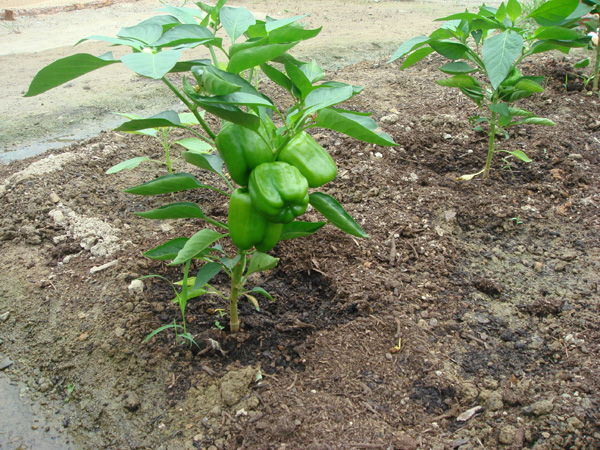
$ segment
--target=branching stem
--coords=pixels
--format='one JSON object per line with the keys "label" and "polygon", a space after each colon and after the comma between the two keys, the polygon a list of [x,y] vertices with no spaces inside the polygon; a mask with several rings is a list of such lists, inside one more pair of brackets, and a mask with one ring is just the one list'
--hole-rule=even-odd
{"label": "branching stem", "polygon": [[238,332],[240,328],[240,324],[238,316],[238,298],[243,287],[243,273],[245,272],[246,264],[246,250],[238,250],[238,254],[240,255],[240,259],[233,269],[231,279],[231,289],[229,298],[230,308],[230,331],[234,333]]}
{"label": "branching stem", "polygon": [[162,80],[169,88],[186,106],[194,115],[206,133],[207,133],[213,141],[216,137],[216,135],[208,125],[202,117],[195,106],[165,77],[162,77]]}

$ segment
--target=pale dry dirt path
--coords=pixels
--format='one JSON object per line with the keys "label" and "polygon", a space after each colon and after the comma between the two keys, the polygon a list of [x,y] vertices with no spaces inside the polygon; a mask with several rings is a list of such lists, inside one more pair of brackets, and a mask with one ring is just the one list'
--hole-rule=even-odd
{"label": "pale dry dirt path", "polygon": [[[6,9],[12,10],[16,21],[0,21],[0,90],[4,94],[0,102],[0,163],[40,153],[46,149],[60,147],[76,140],[86,138],[117,125],[119,121],[113,112],[132,112],[149,115],[177,106],[161,82],[137,77],[124,68],[100,70],[37,97],[23,98],[23,94],[37,71],[54,60],[79,52],[87,52],[99,55],[113,49],[102,43],[86,43],[73,47],[78,40],[89,35],[113,35],[123,26],[129,26],[151,16],[159,4],[154,0],[106,2],[91,0],[76,2],[69,0],[0,0],[0,17],[4,17]],[[471,8],[480,3],[472,0],[384,1],[356,0],[309,0],[300,2],[291,0],[230,0],[230,6],[244,6],[260,16],[267,12],[275,17],[309,14],[305,21],[311,27],[324,26],[318,37],[302,44],[293,52],[300,57],[313,58],[330,70],[366,59],[386,58],[402,42],[417,34],[428,34],[438,26],[434,18]],[[165,3],[178,4],[172,0]]]}

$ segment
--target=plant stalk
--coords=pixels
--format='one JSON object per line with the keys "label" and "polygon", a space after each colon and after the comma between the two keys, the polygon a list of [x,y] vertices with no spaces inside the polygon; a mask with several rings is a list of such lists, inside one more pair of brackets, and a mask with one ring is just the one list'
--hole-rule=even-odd
{"label": "plant stalk", "polygon": [[237,333],[240,328],[240,322],[238,316],[238,298],[243,286],[243,276],[246,266],[246,250],[239,250],[240,259],[233,269],[231,279],[231,289],[229,298],[230,308],[230,331],[233,333]]}
{"label": "plant stalk", "polygon": [[[596,46],[595,65],[594,71],[593,76],[594,74],[593,86],[592,91],[594,92],[598,92],[599,79],[600,59],[600,43]],[[600,23],[600,18],[599,21]]]}
{"label": "plant stalk", "polygon": [[169,173],[171,174],[173,173],[172,166],[170,158],[170,146],[168,142],[168,133],[171,130],[167,131],[163,131],[163,136],[162,143],[163,147],[165,150],[166,163],[168,168]]}
{"label": "plant stalk", "polygon": [[497,114],[493,110],[492,113],[490,123],[490,130],[488,140],[488,152],[486,162],[483,173],[483,179],[488,179],[495,147],[496,124],[497,118]]}
{"label": "plant stalk", "polygon": [[194,115],[206,133],[207,133],[213,141],[216,137],[216,135],[208,125],[198,112],[194,105],[187,100],[167,78],[163,76],[162,80],[169,88],[186,106]]}
{"label": "plant stalk", "polygon": [[179,303],[180,308],[182,316],[183,326],[183,330],[184,334],[187,334],[185,312],[187,302],[188,288],[188,278],[189,270],[191,263],[191,259],[186,261],[184,271],[182,290],[180,294]]}

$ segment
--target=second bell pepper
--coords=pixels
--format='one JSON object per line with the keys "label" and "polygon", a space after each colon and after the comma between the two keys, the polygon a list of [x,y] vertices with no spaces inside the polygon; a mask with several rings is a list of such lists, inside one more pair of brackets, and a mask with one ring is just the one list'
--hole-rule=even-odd
{"label": "second bell pepper", "polygon": [[262,252],[266,252],[272,249],[278,243],[284,224],[271,222],[256,209],[253,204],[247,188],[239,188],[234,191],[231,196],[229,205],[228,224],[230,236],[234,244],[239,248],[243,250],[248,250],[253,247]]}
{"label": "second bell pepper", "polygon": [[281,161],[265,163],[258,166],[251,172],[248,189],[254,205],[268,220],[278,223],[289,223],[306,211],[309,202],[308,189],[308,182],[296,167]]}
{"label": "second bell pepper", "polygon": [[254,168],[260,164],[273,161],[274,154],[271,148],[267,143],[270,140],[266,132],[265,127],[261,126],[259,132],[264,133],[267,142],[256,132],[236,124],[230,123],[226,123],[221,129],[215,140],[215,144],[223,159],[229,173],[233,181],[241,186],[247,186],[250,173]]}
{"label": "second bell pepper", "polygon": [[305,132],[301,132],[292,138],[280,152],[277,158],[278,161],[282,161],[295,166],[308,181],[309,187],[314,188],[321,186],[333,180],[337,174],[337,170],[336,165],[329,153],[314,140],[310,135]]}

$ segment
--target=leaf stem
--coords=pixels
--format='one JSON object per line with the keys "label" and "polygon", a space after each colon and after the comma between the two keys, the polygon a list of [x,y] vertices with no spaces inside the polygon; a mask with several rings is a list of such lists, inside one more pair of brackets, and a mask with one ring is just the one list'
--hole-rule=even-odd
{"label": "leaf stem", "polygon": [[169,88],[186,106],[194,115],[206,133],[207,133],[213,141],[216,137],[216,135],[198,112],[196,107],[186,99],[172,83],[163,75],[162,80]]}
{"label": "leaf stem", "polygon": [[238,316],[238,298],[243,287],[243,276],[246,266],[246,251],[237,249],[240,256],[240,259],[233,269],[231,279],[231,289],[229,298],[230,306],[230,331],[234,333],[238,332],[240,328],[240,322]]}
{"label": "leaf stem", "polygon": [[190,258],[185,264],[183,280],[182,286],[182,290],[178,297],[178,301],[180,308],[182,316],[183,326],[183,334],[187,334],[186,326],[185,311],[187,303],[188,287],[188,275],[191,262]]}
{"label": "leaf stem", "polygon": [[212,59],[213,63],[216,68],[219,68],[219,64],[218,59],[214,50],[214,47],[211,45],[208,46]]}
{"label": "leaf stem", "polygon": [[171,128],[167,128],[167,129],[162,130],[162,144],[165,151],[166,164],[168,168],[169,173],[171,174],[173,173],[171,160],[170,159],[170,146],[168,142],[168,133],[170,132]]}
{"label": "leaf stem", "polygon": [[[483,173],[483,179],[487,179],[489,177],[489,173],[494,152],[496,131],[497,113],[493,111],[492,112],[490,123],[490,128],[488,140],[488,152],[486,162]],[[492,105],[496,105],[496,99],[494,98]]]}
{"label": "leaf stem", "polygon": [[[600,41],[599,43],[596,47],[595,64],[593,76],[594,76],[592,92],[598,92],[599,79],[600,59]],[[599,16],[599,24],[600,22],[600,14]]]}

